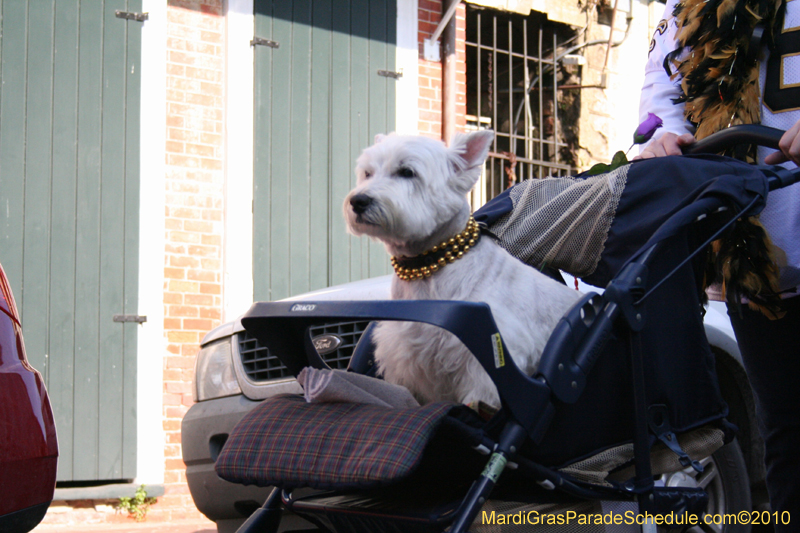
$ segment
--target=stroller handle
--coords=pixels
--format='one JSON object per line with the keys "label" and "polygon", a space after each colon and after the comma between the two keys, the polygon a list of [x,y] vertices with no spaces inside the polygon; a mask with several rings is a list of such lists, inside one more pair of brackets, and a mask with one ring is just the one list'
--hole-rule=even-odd
{"label": "stroller handle", "polygon": [[761,125],[737,125],[719,131],[682,149],[683,155],[717,153],[740,144],[754,144],[765,147],[775,149],[779,148],[778,144],[785,131]]}
{"label": "stroller handle", "polygon": [[[779,149],[779,142],[785,131],[770,127],[759,125],[737,125],[719,131],[682,149],[683,155],[700,154],[710,154],[717,153],[741,144],[753,144],[773,149]],[[760,166],[767,177],[770,191],[785,187],[800,181],[800,168],[785,170],[778,166]]]}

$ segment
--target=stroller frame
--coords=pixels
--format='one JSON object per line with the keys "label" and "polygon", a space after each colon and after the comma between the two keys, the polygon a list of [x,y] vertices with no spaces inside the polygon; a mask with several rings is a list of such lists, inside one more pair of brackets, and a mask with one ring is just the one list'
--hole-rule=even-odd
{"label": "stroller frame", "polygon": [[[417,301],[297,302],[255,303],[242,320],[243,325],[260,339],[270,338],[270,346],[295,376],[306,366],[325,368],[311,341],[310,327],[329,321],[361,319],[422,322],[449,330],[472,352],[497,386],[506,420],[497,440],[485,437],[481,445],[491,451],[483,471],[464,496],[447,531],[454,533],[467,532],[507,465],[512,463],[544,487],[557,489],[581,499],[638,501],[639,513],[662,514],[672,511],[702,513],[709,498],[701,488],[655,486],[649,461],[653,433],[679,456],[683,467],[702,468],[679,448],[666,420],[661,427],[646,406],[645,362],[640,335],[648,319],[643,303],[656,288],[725,231],[737,218],[747,214],[756,201],[734,213],[723,198],[712,196],[693,202],[670,217],[638,252],[633,255],[601,294],[587,292],[563,317],[547,342],[537,373],[532,377],[523,373],[513,362],[487,304],[451,301]],[[577,481],[517,453],[527,439],[539,444],[549,427],[554,415],[554,400],[574,404],[585,389],[589,375],[612,332],[624,331],[630,358],[636,431],[633,437],[635,474],[634,482],[611,488]],[[648,266],[666,239],[691,222],[712,214],[728,218],[717,225],[710,237],[648,291]],[[280,522],[282,497],[288,500],[289,494],[277,486],[263,505],[242,526],[238,532],[277,531]],[[721,142],[716,135],[694,148],[695,152],[717,149],[714,143],[751,142],[755,131],[758,143],[776,147],[781,131],[749,126],[727,129]],[[788,171],[775,167],[762,168],[770,191],[800,182],[800,169]]]}

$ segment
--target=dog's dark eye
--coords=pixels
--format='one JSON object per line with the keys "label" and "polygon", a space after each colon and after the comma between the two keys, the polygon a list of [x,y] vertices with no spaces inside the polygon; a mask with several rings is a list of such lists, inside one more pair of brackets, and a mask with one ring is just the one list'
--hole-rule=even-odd
{"label": "dog's dark eye", "polygon": [[368,179],[372,177],[372,173],[368,171],[365,171],[364,176],[365,174],[365,179]]}
{"label": "dog's dark eye", "polygon": [[416,177],[416,174],[413,169],[406,167],[401,167],[397,172],[397,176],[404,178],[412,178]]}

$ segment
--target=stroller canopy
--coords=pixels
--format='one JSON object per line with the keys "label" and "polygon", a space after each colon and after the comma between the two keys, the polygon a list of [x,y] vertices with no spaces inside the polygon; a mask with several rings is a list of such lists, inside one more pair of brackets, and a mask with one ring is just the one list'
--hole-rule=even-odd
{"label": "stroller canopy", "polygon": [[[766,178],[759,168],[733,159],[717,156],[684,156],[641,160],[597,176],[578,175],[570,178],[553,178],[525,181],[507,190],[475,213],[476,221],[485,223],[501,245],[516,257],[537,268],[550,267],[564,270],[595,286],[604,287],[637,250],[643,247],[666,220],[683,208],[703,198],[715,196],[722,198],[737,212],[755,201],[751,215],[759,213],[765,204],[767,192]],[[667,228],[654,238],[660,240],[667,236]],[[678,231],[674,223],[671,232]]]}

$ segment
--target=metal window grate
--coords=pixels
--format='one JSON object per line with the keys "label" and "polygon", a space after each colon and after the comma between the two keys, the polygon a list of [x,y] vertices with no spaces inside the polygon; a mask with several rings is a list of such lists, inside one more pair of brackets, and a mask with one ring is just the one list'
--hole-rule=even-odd
{"label": "metal window grate", "polygon": [[549,21],[545,15],[534,11],[528,16],[491,10],[467,4],[466,64],[467,68],[467,126],[471,129],[491,128],[497,133],[480,183],[473,193],[473,207],[479,206],[521,180],[574,174],[574,153],[577,148],[577,130],[580,105],[580,66],[564,64],[563,59],[576,34],[569,26]]}
{"label": "metal window grate", "polygon": [[[244,370],[249,379],[254,382],[261,382],[292,377],[291,372],[285,367],[277,356],[273,354],[254,337],[245,331],[238,333],[239,351]],[[321,356],[323,360],[333,369],[346,369],[356,345],[369,323],[368,321],[357,321],[328,324],[311,328],[311,334],[312,338],[322,335],[333,335],[339,338],[341,342],[335,351]]]}

